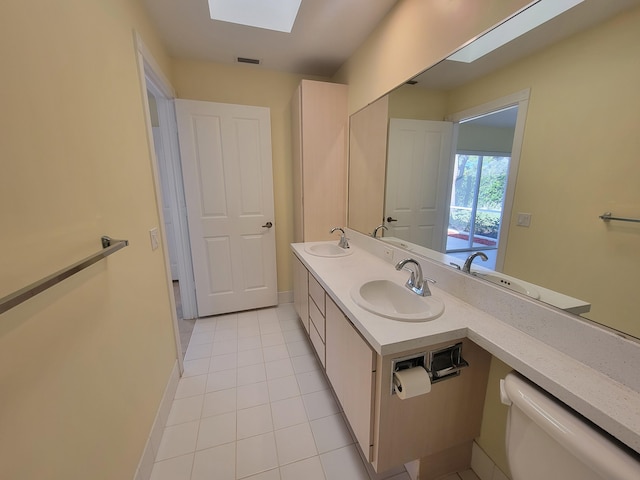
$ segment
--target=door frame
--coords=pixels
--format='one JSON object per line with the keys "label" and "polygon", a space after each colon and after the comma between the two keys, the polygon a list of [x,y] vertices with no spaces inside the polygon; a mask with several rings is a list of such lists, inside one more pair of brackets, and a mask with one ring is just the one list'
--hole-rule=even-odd
{"label": "door frame", "polygon": [[[145,121],[151,168],[154,186],[157,213],[159,221],[158,227],[161,237],[161,248],[165,264],[166,282],[170,301],[175,343],[180,374],[184,372],[183,354],[180,337],[167,242],[159,171],[160,167],[167,176],[167,182],[173,187],[169,190],[174,194],[168,200],[172,220],[176,226],[175,234],[181,300],[184,318],[197,318],[197,311],[195,305],[195,290],[188,237],[186,215],[181,215],[178,199],[180,194],[184,195],[180,171],[175,168],[179,166],[179,153],[173,101],[175,97],[175,91],[138,33],[133,31],[134,42]],[[170,152],[168,158],[160,159],[156,156],[147,90],[154,95],[157,105],[161,137],[165,152]]]}
{"label": "door frame", "polygon": [[[524,89],[513,94],[505,96],[483,104],[448,115],[444,119],[454,123],[454,130],[451,166],[454,163],[457,147],[458,129],[461,121],[484,115],[513,106],[518,106],[518,112],[515,127],[511,157],[502,218],[498,240],[498,247],[495,271],[503,271],[506,253],[506,249],[512,214],[516,184],[524,134],[527,111],[530,94],[530,89]],[[451,200],[451,187],[453,179],[453,168],[451,168],[448,182],[446,203],[448,212]]]}

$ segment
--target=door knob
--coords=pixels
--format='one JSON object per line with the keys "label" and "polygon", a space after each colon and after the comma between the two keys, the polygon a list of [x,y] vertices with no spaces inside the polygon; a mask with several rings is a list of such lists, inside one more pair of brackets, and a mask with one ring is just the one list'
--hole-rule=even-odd
{"label": "door knob", "polygon": [[263,228],[272,228],[273,225],[272,222],[268,221],[270,222],[265,223],[267,224],[262,225]]}
{"label": "door knob", "polygon": [[386,221],[389,222],[394,222],[398,220],[396,219],[395,219],[390,216],[388,217],[387,217]]}

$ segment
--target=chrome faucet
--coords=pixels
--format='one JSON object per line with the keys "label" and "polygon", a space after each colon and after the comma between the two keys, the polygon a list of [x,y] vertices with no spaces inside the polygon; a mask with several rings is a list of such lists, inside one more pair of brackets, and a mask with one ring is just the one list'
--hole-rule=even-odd
{"label": "chrome faucet", "polygon": [[471,274],[471,267],[473,262],[475,258],[479,256],[483,261],[487,261],[488,259],[487,255],[482,252],[476,252],[470,255],[469,255],[464,264],[462,268],[462,271],[466,273]]}
{"label": "chrome faucet", "polygon": [[427,282],[436,283],[435,280],[424,278],[420,264],[415,260],[411,258],[406,258],[397,263],[395,267],[398,271],[404,268],[407,264],[411,264],[415,267],[412,269],[407,267],[406,269],[410,271],[410,276],[405,286],[418,295],[423,296],[430,296],[431,294]]}
{"label": "chrome faucet", "polygon": [[381,224],[374,229],[372,234],[370,235],[374,238],[378,237],[377,236],[378,230],[382,228],[382,229],[387,230],[389,229],[383,224]]}
{"label": "chrome faucet", "polygon": [[340,240],[339,241],[338,246],[344,249],[346,249],[350,248],[347,237],[346,236],[343,228],[339,227],[335,227],[329,231],[331,232],[329,233],[334,233],[336,230],[341,232]]}

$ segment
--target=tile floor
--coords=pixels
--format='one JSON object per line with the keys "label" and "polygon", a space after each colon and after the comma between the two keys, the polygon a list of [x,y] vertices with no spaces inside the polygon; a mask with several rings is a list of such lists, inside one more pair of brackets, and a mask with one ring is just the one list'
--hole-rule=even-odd
{"label": "tile floor", "polygon": [[[185,358],[185,372],[179,383],[153,468],[151,480],[370,480],[411,480],[404,468],[378,475],[366,468],[303,329],[291,304],[276,307],[196,320]],[[442,480],[477,480],[475,474],[469,470]]]}

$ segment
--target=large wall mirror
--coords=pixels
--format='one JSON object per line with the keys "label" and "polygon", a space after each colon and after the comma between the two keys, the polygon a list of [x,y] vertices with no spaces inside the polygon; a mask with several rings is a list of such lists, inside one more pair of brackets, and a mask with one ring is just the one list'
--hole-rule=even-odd
{"label": "large wall mirror", "polygon": [[640,219],[640,0],[585,0],[549,21],[470,63],[447,58],[350,117],[349,227],[369,235],[381,223],[383,239],[416,253],[432,252],[432,257],[461,265],[471,252],[482,251],[489,260],[473,262],[482,267],[588,304],[588,309],[565,310],[640,339],[640,323],[636,300],[640,262],[640,223],[600,219],[606,211],[620,218]]}

